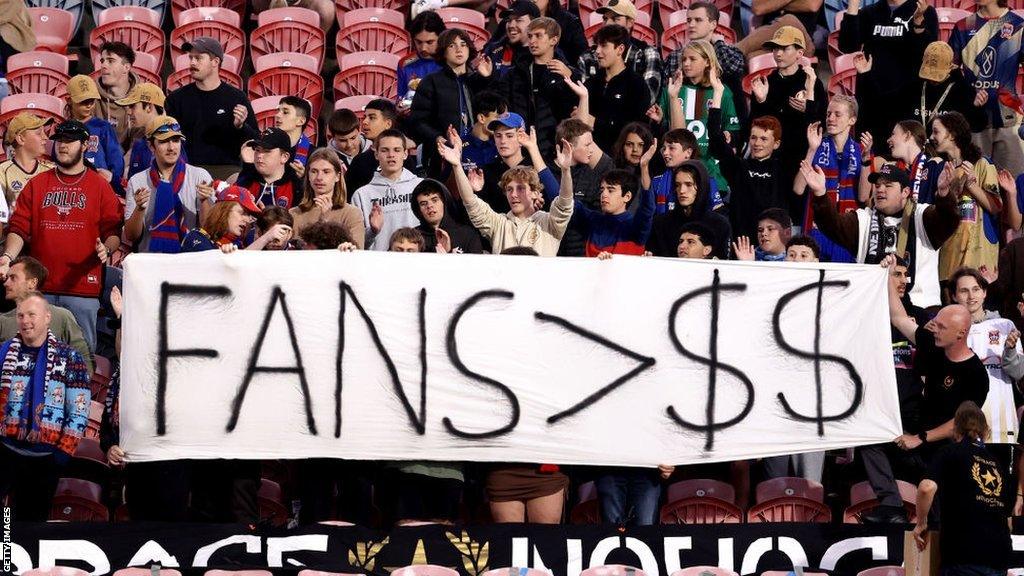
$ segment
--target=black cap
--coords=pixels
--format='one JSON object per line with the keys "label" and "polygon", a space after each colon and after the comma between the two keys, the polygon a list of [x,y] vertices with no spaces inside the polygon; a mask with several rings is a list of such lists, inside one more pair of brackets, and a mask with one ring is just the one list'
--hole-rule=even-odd
{"label": "black cap", "polygon": [[869,175],[868,182],[874,184],[879,180],[883,179],[889,182],[899,183],[903,187],[909,187],[909,176],[907,172],[894,164],[884,164],[878,171]]}
{"label": "black cap", "polygon": [[516,0],[505,10],[500,13],[500,17],[503,19],[510,17],[517,18],[527,14],[532,18],[540,18],[540,11],[536,4],[531,0]]}
{"label": "black cap", "polygon": [[67,142],[76,141],[85,141],[89,139],[90,135],[87,128],[82,122],[75,120],[65,120],[58,125],[54,130],[51,139],[55,141],[63,141]]}
{"label": "black cap", "polygon": [[290,139],[286,132],[275,127],[264,129],[260,135],[259,139],[248,141],[246,145],[252,147],[256,147],[268,150],[276,148],[283,150],[286,152],[291,152],[292,146]]}
{"label": "black cap", "polygon": [[186,53],[193,51],[200,53],[205,53],[218,58],[223,62],[224,58],[224,49],[220,42],[211,37],[197,37],[189,41],[185,41],[182,45],[182,51]]}

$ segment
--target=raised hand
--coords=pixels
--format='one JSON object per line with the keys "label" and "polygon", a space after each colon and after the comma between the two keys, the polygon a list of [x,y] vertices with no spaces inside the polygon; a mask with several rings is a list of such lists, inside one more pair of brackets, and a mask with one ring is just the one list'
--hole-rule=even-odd
{"label": "raised hand", "polygon": [[866,162],[870,160],[871,151],[873,147],[873,137],[871,133],[866,131],[861,134],[860,141],[862,149],[862,161]]}
{"label": "raised hand", "polygon": [[116,318],[120,318],[123,313],[123,296],[119,287],[115,285],[112,288],[110,295],[111,306]]}
{"label": "raised hand", "polygon": [[204,199],[208,200],[214,198],[215,192],[210,181],[206,183],[198,183],[196,187],[200,200]]}
{"label": "raised hand", "polygon": [[453,166],[457,166],[461,165],[461,148],[456,148],[446,143],[443,138],[439,137],[437,140],[437,148],[439,156],[444,160]]}
{"label": "raised hand", "polygon": [[572,76],[572,70],[563,62],[557,59],[553,59],[547,64],[547,68],[552,72],[560,75],[567,80]]}
{"label": "raised hand", "polygon": [[823,132],[821,122],[817,121],[810,124],[807,129],[807,138],[810,151],[811,150],[816,150],[821,145],[823,138]]}
{"label": "raised hand", "polygon": [[556,155],[554,160],[556,165],[562,170],[569,170],[572,164],[573,146],[565,139],[563,139],[557,149]]}
{"label": "raised hand", "polygon": [[298,178],[300,179],[304,177],[305,173],[305,166],[301,162],[297,160],[290,161],[290,165]]}
{"label": "raised hand", "polygon": [[384,222],[384,216],[383,211],[379,203],[374,202],[371,211],[369,219],[370,225],[372,229],[375,233],[379,233],[383,226]]}
{"label": "raised hand", "polygon": [[747,236],[739,236],[733,244],[733,251],[736,256],[737,260],[744,261],[755,261],[755,250]]}
{"label": "raised hand", "polygon": [[[137,188],[133,194],[137,209],[145,210],[151,195],[151,191],[147,188]],[[198,188],[203,185],[197,185]]]}
{"label": "raised hand", "polygon": [[641,157],[640,162],[641,167],[649,166],[649,165],[655,154],[658,148],[658,139],[653,139],[651,144]]}
{"label": "raised hand", "polygon": [[580,98],[584,98],[589,96],[588,92],[583,82],[578,80],[574,80],[570,77],[565,77],[564,81],[566,84],[572,91],[575,94]]}
{"label": "raised hand", "polygon": [[675,72],[668,80],[667,89],[669,98],[678,98],[684,82],[684,78],[681,69]]}
{"label": "raised hand", "polygon": [[477,193],[483,190],[485,183],[485,178],[482,169],[478,168],[472,168],[467,174],[470,184],[472,190]]}
{"label": "raised hand", "polygon": [[1017,192],[1016,187],[1016,182],[1014,177],[1007,169],[1000,169],[998,172],[998,181],[1001,188],[1006,191],[1007,194],[1016,196]]}
{"label": "raised hand", "polygon": [[451,125],[449,125],[446,134],[448,140],[452,145],[455,149],[459,151],[461,156],[461,152],[464,146],[460,135],[456,129]]}
{"label": "raised hand", "polygon": [[476,64],[476,71],[481,76],[487,78],[493,74],[493,64],[490,58],[486,55],[481,53],[477,59]]}
{"label": "raised hand", "polygon": [[873,66],[873,57],[864,53],[863,50],[855,54],[853,62],[858,74],[864,74],[871,71]]}
{"label": "raised hand", "polygon": [[1005,342],[1005,348],[1008,349],[1015,348],[1019,340],[1020,336],[1020,332],[1017,330],[1012,330],[1008,336]]}
{"label": "raised hand", "polygon": [[651,120],[657,123],[661,123],[664,117],[664,114],[660,106],[656,103],[647,109],[646,116]]}
{"label": "raised hand", "polygon": [[442,228],[439,227],[435,229],[436,249],[437,253],[451,253],[452,249],[450,235]]}
{"label": "raised hand", "polygon": [[724,91],[724,86],[722,82],[718,71],[715,66],[709,66],[708,70],[709,78],[709,83],[711,87],[714,92],[720,92]]}
{"label": "raised hand", "polygon": [[800,173],[804,178],[808,186],[816,196],[821,196],[825,194],[826,188],[826,178],[822,170],[819,166],[812,166],[807,160],[802,160],[800,166]]}
{"label": "raised hand", "polygon": [[768,83],[766,77],[762,75],[758,75],[753,78],[751,82],[752,91],[753,95],[760,104],[766,101],[769,90]]}
{"label": "raised hand", "polygon": [[535,127],[531,126],[528,132],[522,128],[517,131],[517,140],[521,146],[525,148],[529,151],[539,151],[539,147],[536,129]]}

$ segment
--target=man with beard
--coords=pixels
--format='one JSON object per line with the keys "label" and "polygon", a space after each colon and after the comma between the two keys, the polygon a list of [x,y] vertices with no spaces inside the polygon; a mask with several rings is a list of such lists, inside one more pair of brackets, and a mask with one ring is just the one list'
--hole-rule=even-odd
{"label": "man with beard", "polygon": [[38,259],[50,272],[46,298],[50,303],[69,309],[81,327],[91,350],[95,351],[97,315],[105,265],[110,255],[119,248],[123,209],[121,203],[108,182],[84,164],[84,150],[90,134],[81,122],[69,120],[58,125],[53,134],[56,167],[30,180],[20,196],[0,258],[0,277],[6,277],[11,264],[29,243],[28,254]]}

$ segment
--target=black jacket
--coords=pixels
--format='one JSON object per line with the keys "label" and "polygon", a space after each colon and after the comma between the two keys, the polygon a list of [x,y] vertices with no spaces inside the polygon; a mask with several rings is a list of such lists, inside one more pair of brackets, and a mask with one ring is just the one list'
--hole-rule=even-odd
{"label": "black jacket", "polygon": [[[880,109],[891,109],[897,120],[910,119],[921,121],[921,103],[922,87],[924,87],[926,115],[930,112],[957,111],[964,115],[968,121],[972,131],[980,131],[988,125],[988,118],[985,107],[974,106],[976,90],[966,79],[961,70],[955,68],[944,82],[936,83],[925,80],[915,75],[914,81],[906,83],[899,92],[890,99],[886,100],[884,87],[878,84],[879,78],[872,72],[860,75],[857,82],[857,92],[859,100],[864,103],[861,109],[861,116],[870,117]],[[871,106],[871,104],[886,101],[886,107]],[[947,88],[950,88],[949,93],[942,99]],[[880,135],[874,134],[876,142]],[[937,107],[941,98],[943,103]],[[924,125],[929,125],[925,120]]]}
{"label": "black jacket", "polygon": [[[528,125],[536,128],[540,150],[544,158],[553,158],[555,147],[555,131],[559,122],[569,117],[578,100],[562,76],[549,70],[546,66],[535,65],[531,56],[517,60],[510,71],[494,83],[493,88],[505,96],[509,104],[509,111],[520,114]],[[579,81],[579,73],[570,66],[573,71],[572,78]]]}
{"label": "black jacket", "polygon": [[[779,177],[793,181],[800,162],[807,153],[806,129],[809,124],[815,121],[823,121],[828,103],[828,95],[820,80],[815,81],[813,100],[807,101],[805,113],[798,111],[789,105],[789,98],[804,90],[806,82],[806,74],[802,69],[789,76],[783,76],[776,70],[770,73],[767,78],[769,89],[765,102],[759,103],[755,98],[751,98],[750,115],[752,119],[767,115],[773,116],[779,120],[783,129],[782,143],[777,153],[784,171]],[[861,107],[860,115],[865,116],[868,111]],[[738,102],[744,98],[734,98]],[[887,134],[882,140],[883,144]]]}
{"label": "black jacket", "polygon": [[631,122],[638,121],[646,121],[646,114],[651,98],[650,90],[644,79],[628,67],[619,74],[612,78],[610,82],[605,82],[605,70],[599,70],[598,74],[589,78],[585,84],[589,94],[590,114],[596,119],[592,137],[602,150],[612,150],[623,127]]}
{"label": "black jacket", "polygon": [[406,124],[415,140],[424,145],[425,162],[433,174],[439,174],[437,153],[433,143],[440,137],[445,136],[448,126],[452,126],[464,137],[471,130],[475,120],[472,104],[473,95],[483,89],[489,81],[473,72],[459,76],[448,66],[444,66],[441,70],[428,75],[421,80],[416,90]]}
{"label": "black jacket", "polygon": [[731,238],[731,228],[727,218],[710,210],[709,199],[710,179],[707,171],[702,162],[697,160],[688,160],[681,165],[688,166],[696,170],[699,175],[698,190],[692,209],[688,214],[678,203],[670,212],[656,216],[653,221],[651,233],[647,242],[647,249],[655,256],[676,257],[682,228],[689,222],[698,221],[709,227],[715,235],[714,249],[712,255],[723,260],[728,257]]}
{"label": "black jacket", "polygon": [[[553,18],[559,25],[561,29],[561,34],[557,48],[568,62],[577,62],[582,54],[587,51],[589,47],[580,18],[564,9],[556,2],[552,2],[550,6],[551,14],[543,15]],[[485,45],[484,52],[494,59],[494,54],[504,49],[507,39],[507,19],[501,19],[496,27],[492,36]]]}
{"label": "black jacket", "polygon": [[[460,205],[456,204],[446,186],[437,181],[423,180],[430,185],[438,187],[444,192],[444,215],[439,226],[449,235],[453,252],[478,254],[483,252],[480,233],[474,227],[457,221],[464,212]],[[415,200],[415,191],[410,201],[411,209],[421,225],[416,228],[421,233],[425,241],[424,252],[435,252],[437,244],[434,227],[426,222],[418,204]]]}
{"label": "black jacket", "polygon": [[707,125],[709,136],[709,154],[718,160],[720,171],[729,183],[730,189],[729,219],[733,234],[737,236],[744,235],[752,240],[756,238],[757,220],[761,212],[769,208],[777,208],[788,209],[789,191],[792,187],[792,180],[785,180],[777,153],[764,160],[740,157],[725,140],[721,128],[721,109],[710,107]]}

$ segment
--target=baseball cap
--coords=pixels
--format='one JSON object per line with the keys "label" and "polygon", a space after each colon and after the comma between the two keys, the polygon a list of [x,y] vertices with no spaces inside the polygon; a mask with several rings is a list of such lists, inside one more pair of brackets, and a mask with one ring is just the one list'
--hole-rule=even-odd
{"label": "baseball cap", "polygon": [[85,141],[89,139],[90,135],[86,127],[82,122],[75,120],[66,120],[58,124],[55,128],[51,139],[55,141],[62,141],[66,142],[75,141]]}
{"label": "baseball cap", "polygon": [[280,129],[275,127],[265,128],[260,135],[259,139],[247,141],[246,146],[268,150],[276,148],[283,150],[286,152],[291,152],[292,146],[291,141],[287,133]]}
{"label": "baseball cap", "polygon": [[158,106],[163,107],[165,102],[165,95],[158,85],[150,83],[141,83],[134,86],[125,97],[114,101],[118,106],[128,106],[139,102],[148,103]]}
{"label": "baseball cap", "polygon": [[504,19],[509,17],[516,18],[521,16],[528,15],[532,18],[536,18],[540,17],[540,11],[536,4],[531,0],[516,0],[505,10],[500,13],[500,18]]}
{"label": "baseball cap", "polygon": [[637,16],[637,10],[633,3],[629,0],[609,0],[609,2],[596,10],[597,13],[602,14],[609,12],[635,20]]}
{"label": "baseball cap", "polygon": [[176,136],[184,138],[181,128],[178,122],[175,118],[164,115],[156,117],[147,124],[146,131],[147,138],[153,138],[159,141],[164,141]]}
{"label": "baseball cap", "polygon": [[22,112],[15,116],[9,123],[5,136],[5,142],[9,144],[13,142],[15,137],[25,131],[32,130],[45,126],[53,122],[52,118],[43,119],[27,112]]}
{"label": "baseball cap", "polygon": [[99,99],[100,97],[95,81],[90,77],[86,75],[76,75],[69,80],[67,86],[67,90],[69,97],[73,103],[79,103],[91,99]]}
{"label": "baseball cap", "polygon": [[239,203],[246,211],[255,214],[263,213],[256,204],[252,193],[248,190],[237,185],[230,185],[217,193],[217,202],[232,201]]}
{"label": "baseball cap", "polygon": [[218,58],[223,62],[224,56],[224,50],[219,41],[211,37],[203,36],[184,42],[181,49],[186,53],[194,51],[201,53],[205,53]]}
{"label": "baseball cap", "polygon": [[926,48],[924,52],[919,73],[919,78],[936,82],[943,82],[948,78],[953,68],[953,50],[946,42],[940,41],[936,41],[929,44]]}
{"label": "baseball cap", "polygon": [[793,26],[782,26],[776,30],[771,39],[762,45],[766,48],[773,48],[778,47],[782,48],[793,45],[806,50],[805,39],[803,33],[797,28]]}
{"label": "baseball cap", "polygon": [[498,128],[503,127],[518,129],[525,129],[525,120],[519,114],[512,112],[506,112],[488,124],[488,129],[492,131]]}
{"label": "baseball cap", "polygon": [[873,184],[880,180],[885,180],[889,182],[899,183],[903,187],[909,187],[909,176],[907,172],[894,164],[884,164],[878,171],[873,173],[868,176],[868,181]]}

